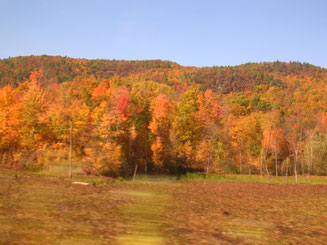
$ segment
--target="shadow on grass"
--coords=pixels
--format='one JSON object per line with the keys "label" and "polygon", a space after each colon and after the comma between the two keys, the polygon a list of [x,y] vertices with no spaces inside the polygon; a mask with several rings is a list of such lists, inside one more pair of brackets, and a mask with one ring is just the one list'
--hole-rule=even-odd
{"label": "shadow on grass", "polygon": [[180,178],[181,181],[187,181],[206,182],[204,181],[213,182],[228,182],[251,183],[261,183],[284,184],[291,184],[314,185],[327,185],[327,176],[298,176],[298,181],[297,183],[294,176],[288,176],[288,179],[284,176],[270,176],[270,179],[266,176],[262,177],[258,175],[222,175],[210,174],[206,179],[206,175],[202,173],[188,173]]}

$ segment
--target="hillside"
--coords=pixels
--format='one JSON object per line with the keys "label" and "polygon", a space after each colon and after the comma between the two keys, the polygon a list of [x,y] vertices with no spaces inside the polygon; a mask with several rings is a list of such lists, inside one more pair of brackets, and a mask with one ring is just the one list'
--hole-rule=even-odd
{"label": "hillside", "polygon": [[80,163],[86,173],[116,176],[129,176],[139,172],[181,173],[187,171],[228,172],[289,175],[308,174],[327,174],[327,166],[324,160],[327,156],[327,70],[316,66],[294,62],[252,63],[231,67],[184,67],[172,62],[159,60],[137,61],[93,60],[78,59],[56,56],[31,56],[11,58],[0,60],[0,157],[0,165],[12,168],[27,168],[36,170],[68,159],[70,121],[73,122],[74,161]]}
{"label": "hillside", "polygon": [[93,60],[79,59],[57,56],[44,56],[30,56],[9,58],[0,60],[0,83],[3,87],[5,84],[16,85],[26,80],[33,71],[37,71],[41,69],[46,79],[50,83],[59,83],[72,80],[76,77],[82,75],[93,76],[97,79],[107,79],[111,78],[115,75],[122,77],[137,74],[146,80],[151,80],[162,83],[175,81],[176,82],[198,83],[202,85],[203,89],[209,88],[215,91],[227,93],[233,91],[237,91],[254,88],[256,86],[262,84],[270,86],[277,85],[281,85],[278,76],[307,76],[315,78],[319,78],[326,77],[327,70],[322,68],[305,63],[292,62],[290,63],[279,62],[267,63],[249,63],[242,65],[231,67],[205,67],[201,68],[191,67],[184,67],[173,62],[157,60],[134,61],[116,60],[105,60],[101,59]]}

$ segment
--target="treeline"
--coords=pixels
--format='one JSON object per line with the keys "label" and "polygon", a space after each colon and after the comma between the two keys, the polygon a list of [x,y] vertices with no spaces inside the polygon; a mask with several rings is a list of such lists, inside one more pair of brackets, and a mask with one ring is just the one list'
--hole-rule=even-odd
{"label": "treeline", "polygon": [[105,60],[101,59],[93,60],[79,59],[57,56],[44,56],[30,56],[9,58],[0,60],[0,86],[9,85],[16,86],[27,80],[33,71],[42,70],[44,78],[48,84],[72,81],[75,77],[82,76],[92,76],[98,79],[109,79],[114,76],[125,77],[133,75],[144,80],[149,80],[176,86],[183,86],[195,83],[200,84],[202,90],[211,89],[215,92],[226,94],[232,92],[248,90],[252,90],[261,85],[272,86],[283,86],[278,76],[307,76],[321,79],[327,76],[327,70],[305,63],[294,62],[286,63],[277,61],[272,63],[248,63],[243,65],[231,67],[206,67],[202,68],[192,67],[183,67],[173,62],[157,60],[134,61],[116,60]]}
{"label": "treeline", "polygon": [[172,62],[157,60],[141,61],[109,60],[104,60],[100,59],[96,60],[76,59],[58,56],[47,56],[45,55],[41,56],[27,56],[4,59],[0,60],[0,86],[9,85],[16,86],[30,77],[31,72],[41,69],[46,81],[48,84],[55,83],[61,83],[67,81],[72,81],[75,77],[83,75],[91,76],[91,75],[97,78],[107,79],[117,75],[123,77],[132,74],[143,73],[150,70],[165,70],[181,67],[177,64]]}
{"label": "treeline", "polygon": [[[292,63],[288,64],[279,62],[258,64],[247,64],[239,67],[209,68],[182,67],[174,63],[158,61],[92,61],[95,67],[103,67],[90,73],[90,61],[46,56],[44,57],[23,57],[0,61],[10,67],[0,74],[21,74],[18,70],[31,69],[28,76],[16,81],[17,77],[9,76],[13,79],[0,89],[0,164],[5,167],[39,169],[68,159],[70,122],[73,122],[73,161],[82,163],[85,172],[102,175],[119,176],[130,176],[137,172],[166,173],[176,173],[186,169],[193,171],[272,175],[327,174],[327,75],[325,70],[306,64]],[[41,63],[35,68],[29,65],[43,59],[58,61],[69,60],[73,63],[85,63],[85,70],[70,72],[64,63],[58,68],[48,69],[48,63]],[[234,74],[231,82],[224,85],[226,74]],[[26,59],[26,66],[22,63],[10,65],[14,60]],[[120,64],[116,70],[110,66],[106,66],[104,62]],[[107,69],[109,76],[100,75]],[[230,86],[230,90],[222,91],[224,87]]]}

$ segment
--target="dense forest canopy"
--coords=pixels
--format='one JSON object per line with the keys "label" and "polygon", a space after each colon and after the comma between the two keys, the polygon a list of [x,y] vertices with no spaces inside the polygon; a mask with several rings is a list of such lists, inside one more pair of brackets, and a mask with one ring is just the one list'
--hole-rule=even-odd
{"label": "dense forest canopy", "polygon": [[294,62],[252,63],[231,67],[185,67],[169,61],[154,60],[140,61],[75,59],[57,56],[28,56],[0,60],[0,164],[5,167],[38,169],[68,159],[70,121],[73,121],[74,161],[81,163],[86,173],[116,176],[128,176],[137,171],[165,173],[178,173],[182,168],[194,171],[256,173],[269,175],[302,174],[327,174],[327,70],[310,64]]}

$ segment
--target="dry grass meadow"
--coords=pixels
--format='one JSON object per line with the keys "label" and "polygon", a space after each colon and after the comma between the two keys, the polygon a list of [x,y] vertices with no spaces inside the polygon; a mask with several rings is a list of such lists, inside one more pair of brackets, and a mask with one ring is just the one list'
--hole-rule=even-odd
{"label": "dry grass meadow", "polygon": [[0,244],[327,244],[327,184],[326,177],[315,177],[308,182],[304,178],[300,184],[285,184],[282,179],[262,180],[258,177],[233,176],[203,181],[186,179],[178,181],[171,177],[139,177],[135,182],[100,178],[87,178],[75,174],[75,181],[86,181],[91,184],[87,186],[72,184],[66,177],[51,173],[17,173],[0,169]]}

